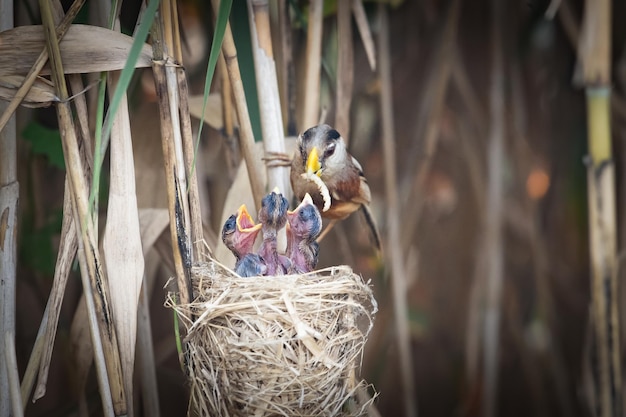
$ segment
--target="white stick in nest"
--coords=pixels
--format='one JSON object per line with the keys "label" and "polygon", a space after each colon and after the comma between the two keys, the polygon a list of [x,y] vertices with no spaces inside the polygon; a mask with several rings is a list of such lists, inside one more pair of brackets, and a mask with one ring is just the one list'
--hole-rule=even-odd
{"label": "white stick in nest", "polygon": [[328,188],[318,175],[310,171],[301,174],[301,177],[307,180],[314,182],[317,186],[321,194],[324,201],[324,205],[322,211],[325,212],[330,208],[331,204],[331,197]]}

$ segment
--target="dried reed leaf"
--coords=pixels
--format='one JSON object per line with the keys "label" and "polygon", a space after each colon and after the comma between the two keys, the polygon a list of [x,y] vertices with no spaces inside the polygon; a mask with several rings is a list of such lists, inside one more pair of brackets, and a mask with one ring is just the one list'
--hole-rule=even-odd
{"label": "dried reed leaf", "polygon": [[[96,26],[82,25],[71,25],[60,43],[61,56],[66,74],[121,70],[125,64],[134,39],[129,36]],[[45,45],[44,33],[41,26],[36,25],[18,27],[0,33],[0,54],[3,58],[0,62],[0,75],[23,75],[27,74],[39,56]],[[149,46],[144,47],[135,67],[149,67],[151,63],[151,55]],[[40,73],[47,76],[50,72],[48,63]]]}
{"label": "dried reed leaf", "polygon": [[[132,400],[136,334],[137,330],[137,309],[144,269],[144,260],[142,250],[136,195],[130,123],[127,100],[125,93],[121,99],[119,108],[113,120],[111,131],[110,162],[110,181],[107,219],[103,239],[104,259],[109,280],[109,288],[111,296],[111,307],[117,330],[120,355],[127,398]],[[109,73],[109,84],[114,86],[118,83],[120,73]]]}
{"label": "dried reed leaf", "polygon": [[[28,92],[21,104],[25,107],[35,108],[40,107],[46,107],[59,100],[58,99],[55,93],[54,87],[50,81],[38,76],[33,85]],[[0,77],[0,99],[9,101],[14,97],[16,92],[23,83],[25,77],[21,75],[5,75]]]}
{"label": "dried reed leaf", "polygon": [[175,308],[187,329],[188,367],[191,389],[191,409],[201,415],[240,416],[270,416],[277,415],[300,416],[328,415],[337,416],[366,416],[372,399],[360,403],[356,392],[367,384],[356,377],[362,360],[363,349],[372,326],[377,307],[371,288],[348,267],[334,267],[308,274],[272,277],[240,278],[218,263],[211,262],[192,268],[192,281],[196,299],[188,305],[175,305],[170,296],[165,305]]}

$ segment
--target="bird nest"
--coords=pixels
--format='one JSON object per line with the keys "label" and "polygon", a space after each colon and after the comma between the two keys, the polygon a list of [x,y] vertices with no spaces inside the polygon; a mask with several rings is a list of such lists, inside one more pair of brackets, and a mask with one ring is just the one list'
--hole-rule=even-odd
{"label": "bird nest", "polygon": [[218,263],[213,261],[192,268],[192,283],[196,300],[186,305],[176,305],[171,293],[166,304],[176,310],[187,330],[185,339],[187,368],[191,387],[191,411],[206,416],[365,416],[373,398],[368,395],[366,382],[358,377],[365,343],[372,326],[377,307],[371,288],[347,266],[334,267],[302,275],[242,278]]}

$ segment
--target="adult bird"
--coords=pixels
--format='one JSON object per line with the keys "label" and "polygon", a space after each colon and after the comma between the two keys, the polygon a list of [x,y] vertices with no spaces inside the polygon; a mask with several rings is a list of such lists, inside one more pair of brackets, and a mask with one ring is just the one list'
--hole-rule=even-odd
{"label": "adult bird", "polygon": [[[322,217],[330,219],[331,222],[320,238],[327,233],[337,220],[344,219],[357,210],[361,209],[371,230],[377,249],[381,250],[380,236],[373,216],[369,208],[371,200],[371,193],[360,164],[353,156],[348,153],[345,141],[337,130],[326,124],[322,124],[310,128],[300,135],[297,140],[297,149],[291,164],[291,172],[290,177],[295,196],[300,200],[308,193],[312,196],[312,200],[321,212]],[[328,190],[329,196],[324,196],[317,181],[313,176],[317,176]],[[326,200],[330,197],[330,206]]]}
{"label": "adult bird", "polygon": [[234,271],[238,274],[244,277],[263,275],[267,271],[267,267],[263,258],[253,253],[253,247],[255,239],[262,228],[261,224],[255,224],[247,210],[246,206],[242,205],[238,210],[236,215],[231,215],[226,221],[222,229],[222,240],[228,249],[232,252],[236,259]]}
{"label": "adult bird", "polygon": [[287,211],[287,224],[286,228],[287,240],[287,248],[286,253],[291,261],[291,267],[288,273],[295,273],[297,274],[310,272],[316,267],[319,253],[319,244],[315,241],[321,232],[322,224],[322,219],[319,210],[313,203],[311,196],[307,193],[300,204],[292,211]]}
{"label": "adult bird", "polygon": [[258,214],[258,219],[262,226],[262,233],[263,241],[259,249],[258,253],[265,261],[267,265],[267,275],[273,275],[286,274],[290,266],[290,261],[286,256],[278,254],[277,247],[277,232],[285,226],[287,219],[288,201],[276,188],[264,197],[261,202],[261,207]]}

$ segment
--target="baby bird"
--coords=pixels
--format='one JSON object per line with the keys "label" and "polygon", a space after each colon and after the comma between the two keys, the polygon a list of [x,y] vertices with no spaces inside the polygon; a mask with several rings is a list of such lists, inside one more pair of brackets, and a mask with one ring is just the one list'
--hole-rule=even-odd
{"label": "baby bird", "polygon": [[232,252],[236,259],[235,268],[235,272],[243,277],[262,275],[267,268],[263,259],[257,255],[252,253],[254,242],[262,227],[262,224],[255,224],[247,210],[246,206],[242,205],[238,210],[236,215],[231,215],[226,221],[222,230],[222,240],[227,247]]}
{"label": "baby bird", "polygon": [[[348,153],[345,141],[337,130],[326,124],[322,124],[310,128],[299,136],[297,142],[298,147],[291,163],[291,172],[290,176],[292,187],[297,198],[302,199],[308,192],[324,218],[331,219],[332,223],[328,226],[327,231],[335,221],[344,219],[357,210],[361,209],[372,232],[377,249],[381,248],[379,233],[369,208],[371,197],[370,189],[365,178],[360,164],[353,156]],[[318,176],[327,188],[330,195],[330,207],[323,211],[325,202],[323,196],[315,182],[305,177],[313,174]]]}
{"label": "baby bird", "polygon": [[242,277],[247,277],[262,276],[267,275],[268,270],[267,265],[265,261],[259,254],[249,253],[236,263],[235,268],[235,272]]}
{"label": "baby bird", "polygon": [[258,253],[265,261],[267,265],[267,275],[278,275],[287,273],[290,266],[290,262],[288,258],[283,255],[279,255],[277,251],[277,232],[285,226],[287,219],[288,200],[275,188],[272,192],[266,195],[262,200],[260,209],[258,215],[258,219],[262,225],[262,231],[263,241]]}
{"label": "baby bird", "polygon": [[310,195],[306,193],[301,203],[292,211],[287,211],[287,254],[291,261],[291,267],[288,273],[304,273],[312,271],[317,265],[319,250],[319,246],[316,240],[321,231],[322,225],[322,218]]}

